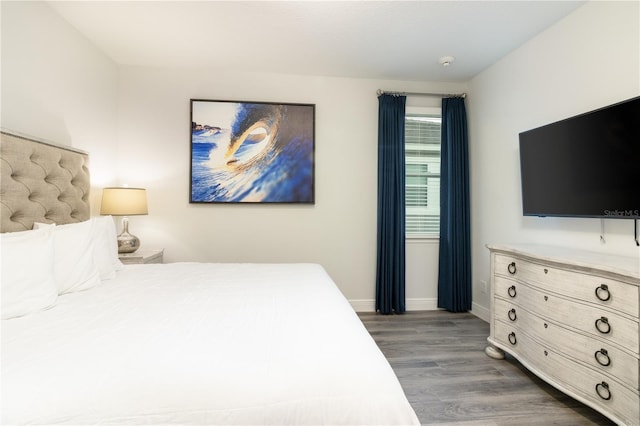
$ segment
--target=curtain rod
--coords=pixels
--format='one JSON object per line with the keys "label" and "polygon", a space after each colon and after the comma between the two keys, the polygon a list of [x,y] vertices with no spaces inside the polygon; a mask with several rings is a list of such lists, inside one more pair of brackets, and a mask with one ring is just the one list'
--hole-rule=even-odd
{"label": "curtain rod", "polygon": [[406,92],[386,91],[378,88],[377,93],[378,97],[383,94],[395,95],[406,96],[422,96],[445,97],[457,97],[466,98],[466,93],[453,94],[437,93],[412,92]]}

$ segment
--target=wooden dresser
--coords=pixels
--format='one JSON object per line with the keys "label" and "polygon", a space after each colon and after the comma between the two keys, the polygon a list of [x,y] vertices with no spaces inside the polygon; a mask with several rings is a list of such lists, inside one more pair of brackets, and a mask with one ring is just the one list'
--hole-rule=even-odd
{"label": "wooden dresser", "polygon": [[554,247],[518,245],[488,245],[491,255],[491,309],[489,345],[485,350],[488,355],[497,359],[504,358],[504,352],[509,353],[536,375],[567,394],[592,407],[619,424],[640,425],[640,338],[639,323],[640,301],[640,259],[628,258]]}

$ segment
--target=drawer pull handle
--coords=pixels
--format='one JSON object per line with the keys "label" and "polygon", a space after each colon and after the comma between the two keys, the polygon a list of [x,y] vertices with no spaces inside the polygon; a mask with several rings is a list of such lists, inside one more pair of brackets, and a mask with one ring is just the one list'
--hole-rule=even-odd
{"label": "drawer pull handle", "polygon": [[[603,334],[609,334],[611,331],[611,327],[608,321],[608,317],[601,317],[595,321],[595,326],[598,331]],[[601,326],[602,324],[607,327],[606,328],[602,326]]]}
{"label": "drawer pull handle", "polygon": [[610,400],[612,396],[611,392],[607,383],[603,381],[603,382],[596,384],[595,389],[598,396],[604,400]]}
{"label": "drawer pull handle", "polygon": [[595,289],[595,294],[598,299],[602,301],[606,301],[610,300],[611,296],[611,294],[606,284],[601,284],[600,286]]}
{"label": "drawer pull handle", "polygon": [[548,274],[548,269],[546,268],[544,268],[544,273],[547,274]]}
{"label": "drawer pull handle", "polygon": [[605,367],[611,365],[611,359],[608,354],[608,351],[603,348],[595,352],[594,356],[596,360],[600,365]]}
{"label": "drawer pull handle", "polygon": [[513,285],[508,288],[508,295],[513,298],[517,295],[515,294],[517,294],[515,285]]}
{"label": "drawer pull handle", "polygon": [[514,345],[518,342],[517,341],[516,337],[515,332],[511,332],[508,336],[508,339],[511,344]]}
{"label": "drawer pull handle", "polygon": [[508,272],[512,275],[514,275],[517,271],[516,264],[515,262],[511,262],[508,266]]}
{"label": "drawer pull handle", "polygon": [[508,311],[508,317],[511,321],[515,321],[517,318],[516,312],[515,308],[512,308],[512,309]]}

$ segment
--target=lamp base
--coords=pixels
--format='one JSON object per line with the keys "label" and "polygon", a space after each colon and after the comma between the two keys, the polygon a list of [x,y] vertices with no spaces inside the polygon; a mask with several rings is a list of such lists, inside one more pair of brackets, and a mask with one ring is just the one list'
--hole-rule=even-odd
{"label": "lamp base", "polygon": [[140,241],[137,237],[133,235],[128,232],[128,217],[123,217],[122,223],[123,227],[122,233],[118,235],[117,239],[118,247],[118,253],[132,253],[136,251],[140,246]]}
{"label": "lamp base", "polygon": [[118,253],[132,253],[136,251],[140,246],[140,240],[135,236],[131,234],[124,232],[117,236],[118,248]]}

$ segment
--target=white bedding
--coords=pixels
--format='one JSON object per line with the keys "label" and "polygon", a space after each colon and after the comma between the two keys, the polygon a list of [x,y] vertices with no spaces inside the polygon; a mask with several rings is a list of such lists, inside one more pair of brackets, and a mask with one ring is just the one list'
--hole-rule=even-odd
{"label": "white bedding", "polygon": [[392,369],[342,294],[320,266],[309,264],[215,264],[177,263],[128,266],[117,273],[117,277],[89,290],[60,296],[52,309],[26,316],[2,321],[2,424],[385,424],[419,424]]}

